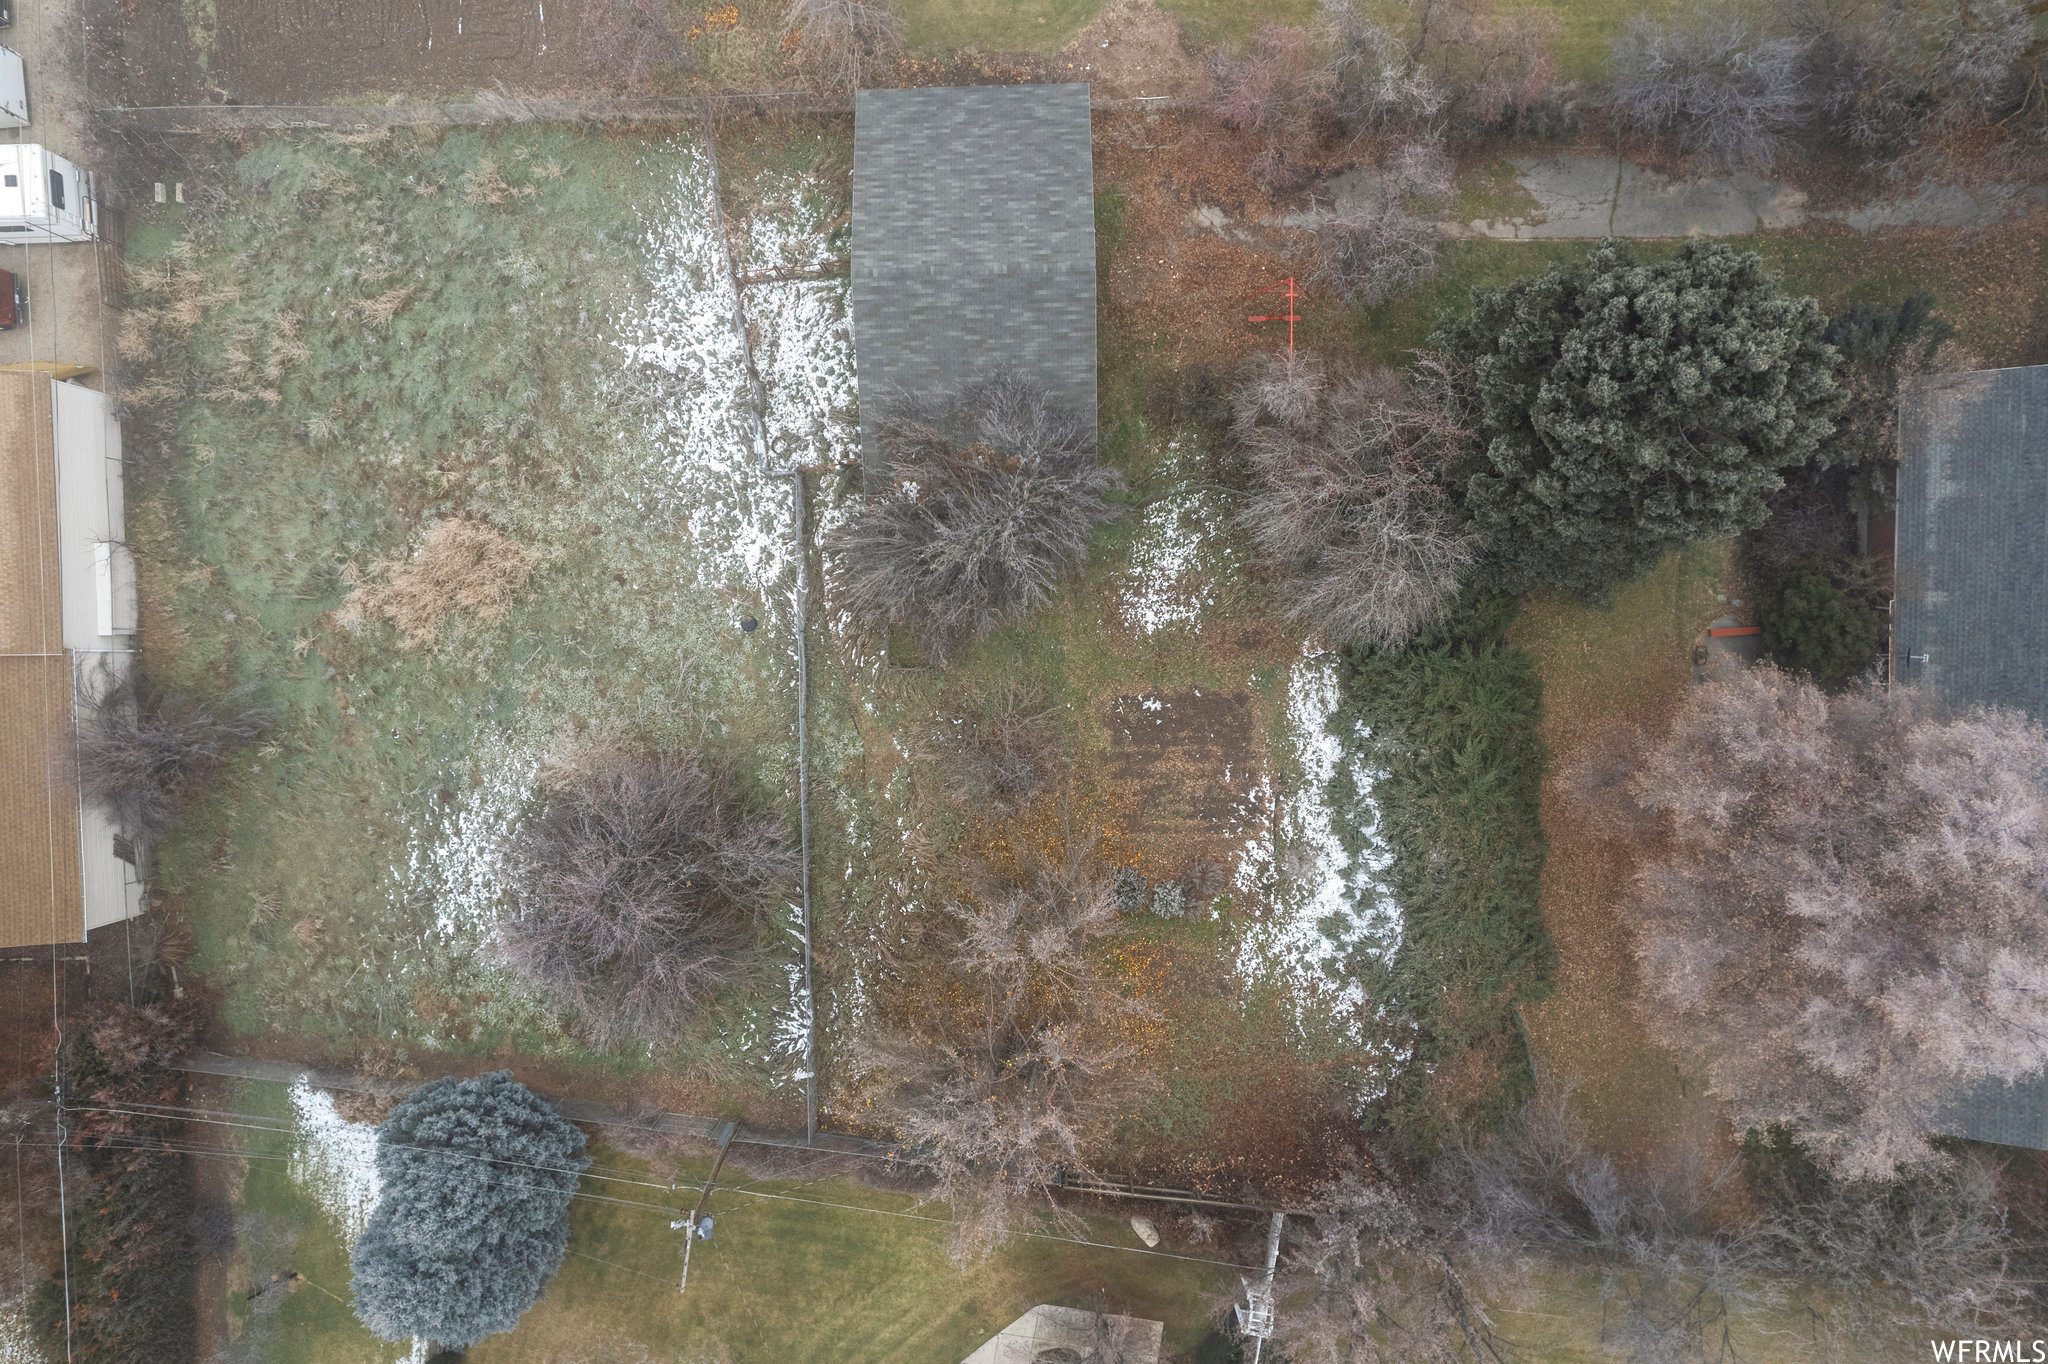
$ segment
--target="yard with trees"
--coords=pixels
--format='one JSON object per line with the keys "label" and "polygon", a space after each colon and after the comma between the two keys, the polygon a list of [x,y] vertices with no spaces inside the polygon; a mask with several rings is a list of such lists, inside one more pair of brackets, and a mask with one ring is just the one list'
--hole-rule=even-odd
{"label": "yard with trees", "polygon": [[[143,138],[119,153],[190,196],[131,206],[118,362],[144,623],[141,678],[89,707],[77,772],[148,859],[152,901],[126,963],[135,1006],[98,1000],[64,1031],[65,1134],[76,1169],[69,1259],[44,1258],[24,1319],[53,1358],[290,1360],[467,1350],[475,1361],[960,1357],[1035,1302],[1162,1316],[1172,1362],[1240,1357],[1221,1305],[1258,1271],[1269,1209],[1288,1213],[1268,1361],[1881,1357],[1936,1332],[2025,1333],[2045,1318],[2048,1166],[1933,1130],[1958,1087],[2026,1078],[2043,1066],[2048,739],[2016,712],[1950,713],[1877,677],[1893,571],[1881,555],[1903,387],[1924,372],[2044,360],[2040,217],[2024,189],[1988,227],[1777,228],[1720,240],[1496,240],[1468,225],[1531,221],[1520,163],[1614,150],[1687,186],[1738,170],[1835,206],[1953,159],[2001,186],[2032,183],[2043,57],[2020,5],[1805,3],[1784,7],[1430,3],[897,4],[588,2],[563,29],[569,83],[633,100],[631,117]],[[1098,411],[1006,367],[857,405],[851,278],[854,90],[1091,80]],[[894,1163],[735,1148],[684,1298],[673,1282],[706,1146],[649,1134],[664,1110],[801,1133],[808,1120],[887,1145]],[[352,1073],[354,1089],[191,1078],[173,1065],[201,1048]],[[1723,617],[1760,628],[1761,663],[1721,674],[1693,656]],[[670,124],[653,100],[785,85],[799,100],[692,104]],[[1185,1205],[1077,1194],[1091,1180],[1178,1191]]]}

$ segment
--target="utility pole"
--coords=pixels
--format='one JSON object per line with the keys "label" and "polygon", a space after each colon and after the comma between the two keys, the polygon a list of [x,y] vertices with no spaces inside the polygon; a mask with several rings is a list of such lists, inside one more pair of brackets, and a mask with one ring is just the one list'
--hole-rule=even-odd
{"label": "utility pole", "polygon": [[704,1225],[708,1237],[710,1223],[706,1213],[710,1196],[737,1127],[736,1122],[728,1122],[720,1136],[712,1169],[705,1182],[695,1209],[684,1218],[671,1223],[671,1229],[685,1231],[682,1273],[678,1295],[686,1294],[689,1263],[692,1244],[699,1238],[698,1231],[700,1223]]}
{"label": "utility pole", "polygon": [[1255,1341],[1253,1364],[1259,1364],[1264,1342],[1273,1336],[1276,1318],[1274,1296],[1274,1284],[1279,1250],[1285,1217],[1284,1213],[1274,1211],[1270,1223],[1265,1266],[1261,1279],[1257,1284],[1241,1279],[1246,1292],[1246,1302],[1234,1308],[1240,1333]]}

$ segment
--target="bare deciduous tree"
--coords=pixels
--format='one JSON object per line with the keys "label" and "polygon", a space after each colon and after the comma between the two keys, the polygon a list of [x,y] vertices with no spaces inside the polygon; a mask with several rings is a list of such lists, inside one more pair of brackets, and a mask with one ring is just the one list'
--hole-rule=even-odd
{"label": "bare deciduous tree", "polygon": [[1423,67],[1418,50],[1389,28],[1366,18],[1349,0],[1321,0],[1319,34],[1326,49],[1336,111],[1344,126],[1355,132],[1404,132],[1412,136],[1433,136],[1449,97]]}
{"label": "bare deciduous tree", "polygon": [[1704,16],[1678,25],[1638,16],[1614,49],[1611,101],[1620,120],[1646,131],[1673,137],[1682,147],[1731,165],[1767,167],[1774,161],[1787,132],[1802,118],[1801,47],[1795,40],[1764,37],[1740,17]]}
{"label": "bare deciduous tree", "polygon": [[1109,975],[1091,944],[1118,926],[1108,880],[1093,876],[1076,860],[1032,867],[1022,884],[984,883],[971,897],[946,907],[953,932],[950,981],[916,1022],[875,1030],[858,1044],[859,1064],[905,1143],[936,1175],[938,1196],[950,1205],[957,1223],[950,1250],[956,1261],[977,1259],[1013,1236],[1034,1205],[1065,1218],[1051,1196],[1063,1169],[1086,1174],[1115,1117],[1156,1082],[1126,1037],[1129,1023],[1149,1012]]}
{"label": "bare deciduous tree", "polygon": [[125,835],[139,842],[151,841],[172,823],[179,803],[195,792],[235,748],[260,736],[273,724],[273,712],[256,703],[249,689],[236,689],[206,702],[181,689],[159,687],[102,674],[88,689],[76,745],[78,779],[84,795],[107,806]]}
{"label": "bare deciduous tree", "polygon": [[1818,1308],[1834,1336],[1846,1342],[1862,1340],[1878,1349],[1901,1328],[1923,1327],[1990,1334],[2017,1331],[2035,1323],[2043,1281],[2024,1265],[2001,1190],[1998,1163],[1982,1151],[1970,1151],[1949,1167],[1923,1169],[1890,1181],[1820,1179],[1808,1196],[1786,1198],[1771,1219],[1770,1234],[1786,1270],[1826,1289]]}
{"label": "bare deciduous tree", "polygon": [[1293,612],[1323,628],[1334,640],[1359,639],[1396,647],[1446,610],[1475,554],[1457,525],[1456,509],[1437,479],[1437,469],[1470,438],[1433,391],[1434,362],[1426,362],[1420,384],[1384,368],[1333,372],[1313,357],[1287,362],[1276,357],[1263,363],[1236,395],[1234,433],[1254,473],[1254,487],[1241,518],[1268,563],[1289,577]]}
{"label": "bare deciduous tree", "polygon": [[1411,47],[1420,66],[1444,93],[1447,110],[1462,123],[1479,128],[1517,130],[1539,109],[1558,98],[1559,75],[1552,51],[1561,22],[1553,12],[1522,7],[1503,10],[1492,0],[1409,0],[1417,31]]}
{"label": "bare deciduous tree", "polygon": [[895,59],[901,55],[904,26],[900,15],[875,0],[792,0],[783,28],[784,42],[818,81],[852,92],[862,87],[864,75],[875,66]]}
{"label": "bare deciduous tree", "polygon": [[677,11],[676,0],[585,0],[582,25],[586,47],[594,67],[637,93],[687,64],[689,47],[684,17]]}
{"label": "bare deciduous tree", "polygon": [[1011,680],[971,694],[967,713],[939,718],[934,735],[940,771],[947,797],[962,809],[1010,814],[1044,788],[1059,743],[1056,728],[1043,691],[1028,683]]}
{"label": "bare deciduous tree", "polygon": [[1924,1136],[1932,1113],[1969,1081],[2022,1078],[2048,1061],[2048,841],[2048,735],[2029,718],[1995,709],[1946,718],[1914,690],[1861,688],[1831,698],[1809,682],[1763,667],[1694,689],[1666,734],[1638,745],[1627,779],[1586,782],[1665,826],[1669,848],[1640,871],[1634,898],[1651,1024],[1672,1046],[1697,1058],[1713,1091],[1731,1104],[1738,1129],[1789,1126],[1844,1178],[1889,1178],[1897,1167],[1935,1160]]}
{"label": "bare deciduous tree", "polygon": [[867,497],[861,509],[834,536],[837,603],[864,627],[909,629],[930,654],[940,658],[961,639],[981,635],[1047,599],[1060,578],[1085,559],[1092,530],[1120,514],[1105,498],[1120,482],[1096,457],[1092,432],[1041,388],[1013,373],[1000,373],[941,394],[896,396],[881,416],[880,445],[890,463],[891,486]]}
{"label": "bare deciduous tree", "polygon": [[1824,123],[1852,146],[1873,157],[1895,152],[1923,133],[1945,131],[1995,115],[2021,97],[2025,82],[2024,59],[2035,38],[2028,8],[2014,0],[1976,0],[1968,5],[1882,3],[1878,0],[1795,0],[1786,16],[1803,49],[1804,80],[1811,103]]}
{"label": "bare deciduous tree", "polygon": [[1230,127],[1276,138],[1294,139],[1311,135],[1319,121],[1330,113],[1335,84],[1328,66],[1317,49],[1314,35],[1302,28],[1269,23],[1261,26],[1242,57],[1220,53],[1212,60],[1213,87],[1209,99],[1210,109]]}
{"label": "bare deciduous tree", "polygon": [[780,814],[747,808],[725,774],[689,756],[662,755],[644,759],[601,748],[559,763],[543,777],[548,792],[542,813],[525,829],[516,852],[518,908],[503,930],[500,947],[506,962],[556,1006],[577,1015],[584,1034],[595,1046],[668,1040],[739,967],[755,935],[757,922],[795,875],[796,861]]}
{"label": "bare deciduous tree", "polygon": [[1769,1234],[1761,1220],[1709,1219],[1707,1208],[1736,1175],[1735,1166],[1710,1167],[1695,1148],[1682,1148],[1648,1170],[1626,1173],[1592,1150],[1570,1113],[1570,1089],[1525,1104],[1500,1138],[1482,1147],[1462,1147],[1453,1158],[1454,1177],[1469,1202],[1466,1251],[1487,1273],[1515,1275],[1541,1263],[1596,1275],[1602,1304],[1603,1338],[1631,1361],[1730,1359],[1736,1323],[1781,1299]]}
{"label": "bare deciduous tree", "polygon": [[1363,185],[1342,204],[1314,208],[1309,225],[1315,240],[1315,268],[1310,281],[1352,301],[1376,306],[1435,276],[1438,266],[1438,230],[1424,215],[1447,210],[1455,191],[1451,161],[1434,141],[1397,144],[1374,165],[1362,169]]}

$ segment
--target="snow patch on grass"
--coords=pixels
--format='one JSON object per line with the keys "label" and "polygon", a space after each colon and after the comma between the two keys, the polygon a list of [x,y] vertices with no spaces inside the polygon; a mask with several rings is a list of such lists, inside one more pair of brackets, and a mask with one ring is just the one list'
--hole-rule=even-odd
{"label": "snow patch on grass", "polygon": [[1120,613],[1127,627],[1145,635],[1167,628],[1196,626],[1217,603],[1225,577],[1240,567],[1239,556],[1229,540],[1229,518],[1209,491],[1187,485],[1199,472],[1199,454],[1192,436],[1180,435],[1170,441],[1161,471],[1175,489],[1147,506],[1140,521],[1130,563],[1119,584]]}
{"label": "snow patch on grass", "polygon": [[332,1097],[299,1079],[289,1093],[296,1120],[296,1142],[288,1168],[291,1178],[319,1205],[351,1248],[365,1227],[381,1186],[376,1169],[377,1128],[369,1124],[352,1122],[339,1115]]}
{"label": "snow patch on grass", "polygon": [[[1347,1004],[1361,1002],[1360,987],[1337,977],[1342,955],[1339,944],[1357,939],[1362,914],[1375,918],[1372,926],[1390,951],[1399,938],[1398,916],[1372,890],[1372,875],[1387,857],[1373,842],[1370,771],[1355,762],[1344,768],[1343,745],[1333,730],[1340,698],[1335,653],[1309,651],[1293,665],[1288,678],[1285,726],[1293,779],[1280,781],[1277,801],[1270,785],[1254,793],[1254,799],[1276,809],[1275,825],[1247,842],[1234,877],[1240,890],[1269,895],[1275,909],[1265,920],[1249,925],[1239,947],[1238,970],[1248,978],[1284,978],[1310,997],[1336,991]],[[1358,798],[1345,803],[1363,813],[1365,827],[1348,829],[1332,790],[1345,777]],[[1347,832],[1360,852],[1346,849]]]}

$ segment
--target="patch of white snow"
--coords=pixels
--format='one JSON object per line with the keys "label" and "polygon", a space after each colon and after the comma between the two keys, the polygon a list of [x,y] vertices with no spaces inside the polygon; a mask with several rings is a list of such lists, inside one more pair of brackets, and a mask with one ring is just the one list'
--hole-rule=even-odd
{"label": "patch of white snow", "polygon": [[375,1125],[348,1121],[337,1112],[332,1096],[299,1079],[289,1093],[297,1120],[295,1150],[288,1166],[290,1177],[316,1201],[351,1248],[364,1228],[381,1188],[375,1162],[377,1141]]}

